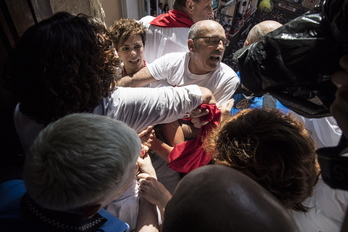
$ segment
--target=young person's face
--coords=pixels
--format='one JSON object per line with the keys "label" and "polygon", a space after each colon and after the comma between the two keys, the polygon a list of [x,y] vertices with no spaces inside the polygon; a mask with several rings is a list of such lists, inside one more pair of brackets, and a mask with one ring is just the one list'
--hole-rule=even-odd
{"label": "young person's face", "polygon": [[131,35],[125,42],[118,47],[117,51],[119,56],[123,62],[124,63],[124,67],[128,75],[129,74],[133,74],[139,70],[144,66],[144,60],[143,62],[144,54],[144,45],[142,39],[140,35]]}

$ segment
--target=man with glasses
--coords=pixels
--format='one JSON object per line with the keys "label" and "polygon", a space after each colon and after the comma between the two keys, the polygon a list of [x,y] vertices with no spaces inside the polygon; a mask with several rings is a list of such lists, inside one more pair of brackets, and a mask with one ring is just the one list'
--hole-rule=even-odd
{"label": "man with glasses", "polygon": [[148,16],[143,17],[140,21],[146,28],[146,39],[145,60],[149,63],[153,62],[156,59],[168,53],[175,52],[187,52],[187,35],[190,27],[195,23],[201,20],[205,20],[213,17],[212,0],[175,0],[173,4],[173,10],[171,10],[167,13],[156,16],[158,17]]}
{"label": "man with glasses", "polygon": [[128,76],[124,77],[118,81],[117,85],[121,86],[136,87],[146,86],[153,87],[157,87],[169,85],[174,86],[181,86],[194,84],[205,87],[211,90],[215,97],[218,105],[219,105],[231,98],[236,89],[239,84],[239,79],[234,71],[225,64],[221,62],[225,49],[229,43],[225,36],[224,28],[218,23],[212,20],[203,20],[196,23],[190,28],[187,41],[189,52],[180,52],[167,54],[157,59],[140,70],[132,76]]}

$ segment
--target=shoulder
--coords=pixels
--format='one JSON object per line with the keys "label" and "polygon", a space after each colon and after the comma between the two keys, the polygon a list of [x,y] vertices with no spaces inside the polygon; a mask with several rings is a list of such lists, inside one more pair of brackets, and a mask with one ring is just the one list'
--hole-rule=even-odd
{"label": "shoulder", "polygon": [[137,21],[147,27],[149,26],[151,21],[156,18],[150,15],[149,15],[147,16],[146,16],[142,18],[139,20]]}

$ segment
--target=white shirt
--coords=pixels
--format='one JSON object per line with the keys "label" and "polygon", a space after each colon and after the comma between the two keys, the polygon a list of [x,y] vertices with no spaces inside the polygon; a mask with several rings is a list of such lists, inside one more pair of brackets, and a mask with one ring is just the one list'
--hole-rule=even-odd
{"label": "white shirt", "polygon": [[339,232],[343,222],[345,215],[347,207],[348,199],[348,191],[345,191],[337,189],[333,189],[326,185],[320,176],[318,181],[314,189],[313,196],[306,199],[303,203],[304,206],[310,207],[310,211],[306,213],[294,211],[289,211],[298,226],[300,232]]}
{"label": "white shirt", "polygon": [[182,86],[194,84],[210,89],[215,97],[219,105],[231,98],[233,94],[236,90],[239,84],[239,79],[237,75],[230,67],[221,62],[216,70],[203,75],[197,75],[190,72],[189,67],[189,58],[190,60],[189,52],[181,52],[179,53],[169,53],[147,65],[148,70],[155,79],[162,82],[154,82],[149,85],[151,87],[157,87],[162,86],[165,80],[170,86]]}
{"label": "white shirt", "polygon": [[317,150],[318,149],[324,147],[332,147],[337,146],[339,141],[342,134],[342,130],[339,127],[336,121],[332,116],[328,117],[316,118],[306,118],[297,114],[295,114],[305,125],[305,126],[311,133],[313,139],[316,145]]}
{"label": "white shirt", "polygon": [[144,59],[148,63],[152,63],[156,59],[166,54],[174,52],[188,52],[188,43],[187,45],[189,28],[179,27],[169,27],[171,28],[164,27],[160,27],[149,24],[155,17],[151,16],[145,16],[138,21],[145,26],[146,30],[146,39],[145,48]]}
{"label": "white shirt", "polygon": [[[110,116],[109,117],[123,122],[133,129],[138,132],[148,126],[163,123],[169,123],[181,118],[186,114],[191,111],[202,103],[202,95],[198,86],[194,85],[178,88],[169,87],[161,88],[132,88],[120,87],[113,91],[110,97],[104,98],[101,104],[94,110],[94,114]],[[14,113],[14,121],[15,127],[25,153],[28,151],[32,143],[39,133],[44,127],[20,112],[18,105],[17,106]]]}

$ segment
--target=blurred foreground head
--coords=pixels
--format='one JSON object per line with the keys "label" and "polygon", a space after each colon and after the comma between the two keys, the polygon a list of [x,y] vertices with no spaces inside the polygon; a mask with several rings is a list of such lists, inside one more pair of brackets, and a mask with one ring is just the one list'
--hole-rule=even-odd
{"label": "blurred foreground head", "polygon": [[70,114],[50,124],[39,134],[26,158],[24,169],[24,179],[28,194],[39,205],[47,209],[81,214],[86,208],[94,207],[97,211],[121,195],[133,179],[136,168],[136,162],[141,150],[140,140],[135,131],[122,122],[104,116],[89,114]]}
{"label": "blurred foreground head", "polygon": [[287,211],[272,195],[251,179],[245,175],[231,168],[221,165],[207,165],[194,170],[184,177],[177,187],[165,210],[165,217],[163,227],[163,232],[212,232],[238,231],[251,232],[263,231],[274,232],[291,232],[298,231],[296,226]]}

